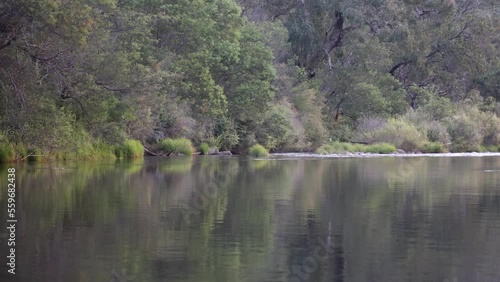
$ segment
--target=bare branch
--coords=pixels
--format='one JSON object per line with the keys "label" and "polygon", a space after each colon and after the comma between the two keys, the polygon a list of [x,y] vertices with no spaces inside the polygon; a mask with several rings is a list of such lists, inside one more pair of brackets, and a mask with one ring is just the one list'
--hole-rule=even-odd
{"label": "bare branch", "polygon": [[402,66],[409,64],[414,62],[414,60],[405,60],[407,61],[403,61],[399,63],[392,67],[390,71],[389,72],[393,77],[394,75],[396,70]]}
{"label": "bare branch", "polygon": [[29,55],[33,59],[45,62],[49,62],[55,59],[60,55],[65,52],[68,50],[64,50],[59,52],[53,56],[48,58],[46,58],[38,57],[38,56],[31,53],[27,50],[24,48],[20,46],[17,46],[17,48],[23,51]]}
{"label": "bare branch", "polygon": [[332,71],[333,67],[331,57],[329,53],[326,48],[324,50],[327,56],[328,60],[329,70]]}
{"label": "bare branch", "polygon": [[469,26],[470,24],[470,22],[466,22],[465,26],[462,29],[458,34],[450,38],[449,39],[449,40],[453,40],[462,36],[462,35]]}

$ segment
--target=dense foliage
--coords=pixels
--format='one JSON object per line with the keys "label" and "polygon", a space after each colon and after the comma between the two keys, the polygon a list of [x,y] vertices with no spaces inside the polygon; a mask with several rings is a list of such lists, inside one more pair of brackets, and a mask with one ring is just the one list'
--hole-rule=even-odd
{"label": "dense foliage", "polygon": [[[250,146],[258,143],[272,150],[313,150],[329,140],[368,142],[389,142],[413,150],[435,141],[454,151],[495,150],[500,143],[500,7],[496,0],[435,0],[431,1],[375,0],[239,0],[78,0],[5,0],[0,3],[0,149],[4,159],[21,159],[29,149],[42,155],[80,158],[100,152],[107,155],[129,139],[138,140],[147,147],[166,138],[188,138],[196,144],[206,143],[223,149],[246,152]],[[385,133],[397,134],[390,141]]]}

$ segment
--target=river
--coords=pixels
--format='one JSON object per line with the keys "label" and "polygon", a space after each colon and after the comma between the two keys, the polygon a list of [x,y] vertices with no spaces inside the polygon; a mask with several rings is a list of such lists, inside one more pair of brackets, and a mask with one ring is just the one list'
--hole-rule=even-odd
{"label": "river", "polygon": [[[387,157],[319,157],[312,155],[284,155],[263,159],[244,157],[198,157],[150,158],[134,161],[44,163],[16,165],[16,275],[8,274],[5,259],[9,251],[7,244],[7,231],[0,232],[0,281],[117,281],[121,282],[144,281],[192,282],[275,281],[500,281],[500,157],[487,155]],[[0,222],[7,222],[7,165],[0,166]]]}

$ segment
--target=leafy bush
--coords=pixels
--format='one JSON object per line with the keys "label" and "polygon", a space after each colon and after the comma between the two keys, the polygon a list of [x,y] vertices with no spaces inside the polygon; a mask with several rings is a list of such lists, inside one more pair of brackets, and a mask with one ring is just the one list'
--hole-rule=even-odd
{"label": "leafy bush", "polygon": [[327,131],[324,126],[321,117],[313,115],[306,115],[303,119],[303,124],[305,131],[306,140],[309,142],[309,146],[313,147],[317,147],[321,145],[325,140],[327,135]]}
{"label": "leafy bush", "polygon": [[426,142],[428,143],[424,143],[423,147],[421,149],[422,152],[427,153],[442,153],[446,152],[446,148],[445,147],[442,143],[438,142]]}
{"label": "leafy bush", "polygon": [[120,159],[130,159],[142,157],[144,154],[144,148],[141,143],[140,141],[127,139],[121,146],[116,147],[115,152],[116,157]]}
{"label": "leafy bush", "polygon": [[344,118],[339,118],[337,121],[329,124],[329,135],[332,139],[344,141],[351,140],[356,140],[357,138],[354,127],[355,128],[356,128],[355,124],[351,121]]}
{"label": "leafy bush", "polygon": [[452,141],[451,150],[454,152],[463,152],[480,151],[480,147],[482,139],[483,138],[481,132],[480,127],[476,124],[469,118],[463,114],[462,114],[451,117],[447,120],[448,128],[448,132],[450,136]]}
{"label": "leafy bush", "polygon": [[427,126],[426,131],[429,141],[434,142],[439,142],[443,144],[448,144],[451,142],[451,138],[447,130],[446,126],[442,123],[437,121],[433,121]]}
{"label": "leafy bush", "polygon": [[493,113],[487,113],[481,112],[476,122],[477,126],[481,126],[481,132],[483,136],[482,144],[487,145],[500,145],[500,119]]}
{"label": "leafy bush", "polygon": [[452,115],[452,114],[455,109],[455,107],[452,102],[448,98],[432,95],[427,103],[422,107],[422,111],[431,117],[432,120],[440,121]]}
{"label": "leafy bush", "polygon": [[423,143],[427,141],[426,137],[421,134],[414,125],[399,119],[390,119],[385,126],[379,129],[364,134],[365,140],[369,143],[387,143],[394,144],[398,148],[400,148],[406,151],[411,151],[416,150],[421,147]]}
{"label": "leafy bush", "polygon": [[500,120],[494,112],[483,112],[474,104],[464,103],[458,105],[459,114],[451,117],[446,120],[448,127],[448,133],[450,134],[452,141],[452,151],[478,151],[482,150],[481,146],[496,146],[500,144]]}
{"label": "leafy bush", "polygon": [[282,147],[288,143],[293,133],[293,125],[290,117],[292,116],[291,111],[291,106],[287,103],[283,103],[280,105],[273,105],[269,112],[264,116],[263,121],[256,129],[256,136],[257,142],[264,144],[267,148],[274,149],[280,147]]}
{"label": "leafy bush", "polygon": [[236,129],[236,126],[233,120],[229,118],[223,116],[214,121],[213,136],[209,140],[210,147],[216,147],[223,150],[227,150],[232,148],[236,145],[241,142],[240,137]]}
{"label": "leafy bush", "polygon": [[201,143],[199,147],[200,147],[200,151],[202,155],[208,155],[209,151],[209,145],[206,143]]}
{"label": "leafy bush", "polygon": [[251,156],[258,157],[265,157],[269,155],[268,151],[266,148],[259,144],[257,144],[250,147],[249,152]]}
{"label": "leafy bush", "polygon": [[168,138],[161,141],[160,142],[160,149],[164,151],[169,154],[176,153],[185,154],[183,155],[189,156],[193,155],[194,151],[194,149],[190,140],[185,138],[174,139]]}
{"label": "leafy bush", "polygon": [[324,111],[325,104],[323,100],[323,95],[318,91],[314,85],[308,84],[302,84],[293,90],[291,94],[291,102],[293,106],[295,115],[292,119],[295,129],[300,129],[294,133],[296,133],[298,141],[296,145],[306,148],[316,148],[322,145],[326,140],[328,133],[324,123]]}

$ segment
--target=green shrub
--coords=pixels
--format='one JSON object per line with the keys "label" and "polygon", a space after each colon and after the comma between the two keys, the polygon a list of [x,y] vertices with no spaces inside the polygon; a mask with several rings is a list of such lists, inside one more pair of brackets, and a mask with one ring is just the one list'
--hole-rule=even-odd
{"label": "green shrub", "polygon": [[329,136],[336,140],[355,140],[358,138],[355,134],[355,126],[352,121],[349,120],[344,118],[339,118],[336,122],[329,124]]}
{"label": "green shrub", "polygon": [[454,152],[463,152],[480,151],[480,147],[483,137],[481,133],[481,128],[468,117],[463,114],[451,117],[447,120],[448,128],[448,132],[450,136],[452,141],[451,150]]}
{"label": "green shrub", "polygon": [[213,131],[214,136],[207,140],[210,147],[216,147],[223,150],[228,150],[239,144],[243,143],[242,142],[236,129],[236,126],[233,120],[229,118],[223,116],[215,120]]}
{"label": "green shrub", "polygon": [[323,122],[320,116],[312,115],[307,115],[302,118],[305,136],[307,141],[311,147],[317,147],[321,145],[325,140],[327,135],[327,131],[323,124]]}
{"label": "green shrub", "polygon": [[431,119],[438,121],[442,120],[452,115],[455,110],[455,106],[450,99],[444,97],[440,97],[435,95],[431,95],[429,101],[422,107],[422,111],[430,115]]}
{"label": "green shrub", "polygon": [[209,151],[209,145],[206,143],[201,143],[200,146],[200,151],[202,155],[208,155]]}
{"label": "green shrub", "polygon": [[323,110],[325,105],[321,98],[322,96],[314,86],[310,84],[302,84],[292,90],[291,99],[292,107],[296,113],[292,119],[295,127],[301,131],[294,133],[299,136],[300,136],[301,140],[300,144],[305,148],[319,148],[326,140],[328,132],[324,122]]}
{"label": "green shrub", "polygon": [[402,120],[396,119],[390,119],[382,128],[369,132],[365,133],[365,138],[368,143],[387,143],[394,144],[398,148],[400,148],[406,151],[412,151],[416,150],[422,146],[427,140],[426,136],[420,133],[415,126],[409,123]]}
{"label": "green shrub", "polygon": [[482,143],[485,145],[500,145],[500,119],[493,113],[487,113],[481,112],[479,117],[477,118],[476,125],[481,126],[481,130],[483,137]]}
{"label": "green shrub", "polygon": [[446,148],[445,147],[442,143],[438,142],[426,142],[421,149],[422,152],[427,153],[442,153],[446,152]]}
{"label": "green shrub", "polygon": [[429,141],[434,142],[438,142],[443,144],[447,144],[451,142],[451,139],[449,134],[445,125],[440,122],[436,121],[433,121],[428,125],[426,130]]}
{"label": "green shrub", "polygon": [[194,149],[190,140],[185,138],[174,139],[168,138],[163,140],[161,140],[159,145],[161,150],[164,151],[169,154],[176,153],[180,153],[189,156],[193,155],[194,151]]}
{"label": "green shrub", "polygon": [[291,106],[287,103],[283,103],[279,105],[273,105],[266,113],[263,117],[263,121],[260,126],[256,127],[255,134],[258,143],[262,144],[268,148],[273,149],[285,146],[290,140],[293,134],[293,125],[290,118],[292,114]]}
{"label": "green shrub", "polygon": [[144,154],[144,148],[139,140],[132,140],[128,139],[120,146],[116,147],[115,152],[116,157],[120,159],[132,159],[142,157]]}
{"label": "green shrub", "polygon": [[481,146],[496,146],[500,144],[500,120],[494,112],[482,112],[476,105],[468,103],[460,103],[458,109],[459,114],[456,115],[447,119],[448,131],[452,140],[452,145],[451,147],[453,151],[478,151],[482,150]]}
{"label": "green shrub", "polygon": [[258,157],[265,157],[269,155],[268,150],[261,145],[259,144],[257,144],[250,147],[249,152],[251,156]]}
{"label": "green shrub", "polygon": [[0,162],[10,162],[15,160],[15,152],[13,147],[10,143],[6,142],[2,143],[4,144],[0,144]]}

